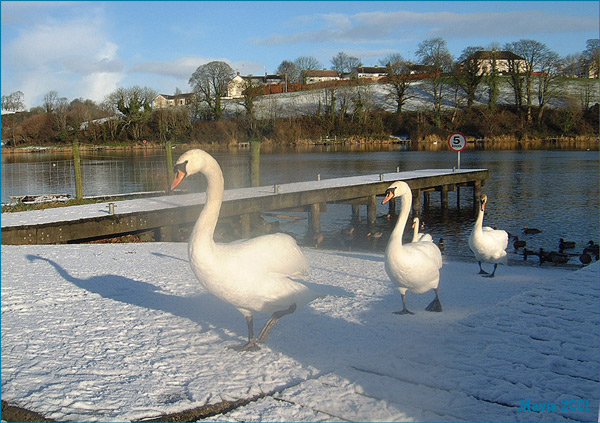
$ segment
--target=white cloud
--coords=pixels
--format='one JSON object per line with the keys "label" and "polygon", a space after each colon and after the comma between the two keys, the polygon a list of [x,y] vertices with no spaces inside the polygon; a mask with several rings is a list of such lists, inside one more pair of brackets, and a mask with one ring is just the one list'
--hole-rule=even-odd
{"label": "white cloud", "polygon": [[[336,42],[371,43],[402,37],[422,37],[466,38],[498,36],[523,37],[543,33],[564,33],[576,31],[597,30],[599,22],[598,16],[579,17],[534,10],[517,12],[471,13],[438,12],[422,13],[404,11],[390,12],[370,12],[351,15],[336,14],[307,16],[294,20],[296,31],[288,34],[274,34],[268,37],[252,39],[257,44],[270,46],[305,42],[314,43]],[[304,27],[311,26],[309,30],[300,29]]]}
{"label": "white cloud", "polygon": [[147,73],[173,77],[177,79],[181,79],[187,82],[196,69],[202,65],[214,61],[222,61],[228,64],[235,70],[243,74],[259,74],[264,73],[264,65],[258,62],[244,61],[234,61],[224,58],[190,57],[184,57],[171,61],[152,61],[139,63],[133,66],[131,72]]}
{"label": "white cloud", "polygon": [[12,83],[24,92],[28,108],[41,104],[40,98],[50,90],[58,91],[59,96],[71,99],[82,97],[100,101],[109,93],[115,89],[119,81],[123,76],[123,65],[118,55],[118,45],[111,41],[104,32],[101,19],[87,18],[80,18],[66,21],[49,20],[42,23],[36,23],[22,31],[13,39],[4,45],[2,54],[3,66],[7,68],[13,77]]}

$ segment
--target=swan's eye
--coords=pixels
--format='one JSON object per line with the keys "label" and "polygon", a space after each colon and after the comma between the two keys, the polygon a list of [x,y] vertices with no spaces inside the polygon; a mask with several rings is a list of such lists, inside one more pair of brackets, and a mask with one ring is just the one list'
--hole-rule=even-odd
{"label": "swan's eye", "polygon": [[187,175],[186,166],[188,162],[187,160],[183,162],[175,165],[174,168],[174,173],[176,173],[179,171],[180,171],[185,175]]}

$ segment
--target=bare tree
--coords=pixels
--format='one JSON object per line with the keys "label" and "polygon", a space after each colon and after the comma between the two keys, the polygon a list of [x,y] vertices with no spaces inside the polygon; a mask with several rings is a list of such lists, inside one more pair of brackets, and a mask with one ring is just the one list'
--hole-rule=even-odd
{"label": "bare tree", "polygon": [[411,86],[412,82],[410,70],[410,63],[404,59],[401,55],[396,53],[387,56],[379,61],[381,65],[386,67],[386,71],[387,75],[385,80],[389,85],[388,94],[388,98],[392,99],[396,104],[396,113],[399,114],[402,112],[402,108],[410,98],[414,98],[414,94],[411,93]]}
{"label": "bare tree", "polygon": [[305,83],[307,71],[318,70],[323,69],[323,65],[314,57],[310,56],[299,56],[294,62],[301,75],[301,79],[302,83]]}
{"label": "bare tree", "polygon": [[589,39],[586,43],[586,49],[583,53],[584,64],[593,78],[599,78],[599,39]]}
{"label": "bare tree", "polygon": [[427,65],[431,67],[431,71],[428,79],[430,91],[433,99],[434,113],[435,123],[437,127],[441,127],[441,108],[443,100],[444,76],[451,68],[453,62],[453,58],[449,51],[445,40],[441,38],[431,38],[420,43],[415,53],[420,59],[421,64]]}
{"label": "bare tree", "polygon": [[[1,96],[1,105],[2,109],[12,112],[16,112],[25,108],[24,103],[24,95],[21,91],[17,91],[5,96]],[[12,139],[13,145],[16,145],[16,120],[13,120],[11,124],[12,134]]]}
{"label": "bare tree", "polygon": [[1,97],[1,104],[2,110],[6,110],[12,112],[16,112],[25,109],[24,100],[24,93],[20,91],[16,91],[8,95]]}
{"label": "bare tree", "polygon": [[514,103],[517,109],[521,109],[523,102],[523,89],[525,68],[521,60],[516,57],[512,57],[507,60],[507,64],[508,84],[512,87],[514,96]]}
{"label": "bare tree", "polygon": [[527,111],[527,122],[532,123],[533,84],[533,73],[539,68],[539,64],[550,51],[546,45],[534,40],[527,40],[523,39],[516,42],[506,44],[506,49],[524,58],[525,60],[524,72],[523,72],[525,96]]}
{"label": "bare tree", "polygon": [[361,60],[358,58],[350,56],[343,52],[339,52],[336,56],[333,57],[331,61],[332,65],[331,69],[337,71],[341,75],[351,72],[354,68],[362,66]]}
{"label": "bare tree", "polygon": [[189,79],[189,83],[192,87],[197,96],[197,101],[206,103],[211,113],[214,120],[220,120],[223,114],[224,106],[221,99],[227,95],[227,84],[235,75],[234,71],[227,63],[220,61],[213,61],[206,64],[199,66]]}
{"label": "bare tree", "polygon": [[114,106],[122,115],[123,126],[122,129],[128,131],[133,140],[140,140],[142,131],[152,112],[151,105],[153,100],[157,95],[155,91],[147,87],[135,86],[131,88],[120,88],[107,96],[107,101]]}
{"label": "bare tree", "polygon": [[295,83],[301,81],[301,76],[300,71],[297,67],[295,63],[284,59],[277,69],[277,74],[285,77],[286,85],[289,81],[289,83]]}
{"label": "bare tree", "polygon": [[44,108],[46,111],[46,113],[51,113],[58,97],[58,95],[57,91],[50,91],[44,95],[43,100]]}
{"label": "bare tree", "polygon": [[539,125],[541,124],[544,110],[551,99],[559,94],[560,90],[560,82],[562,63],[560,56],[555,52],[549,51],[541,57],[538,62],[539,70],[539,75],[536,79],[537,87],[538,105],[539,107],[537,119]]}
{"label": "bare tree", "polygon": [[484,77],[484,74],[481,69],[481,65],[483,61],[482,57],[483,47],[466,47],[463,51],[454,67],[453,76],[458,87],[465,93],[467,100],[467,109],[471,108],[475,100],[477,91]]}
{"label": "bare tree", "polygon": [[263,89],[262,85],[256,82],[251,78],[245,80],[242,92],[243,98],[243,105],[246,111],[246,114],[249,121],[250,130],[254,136],[256,127],[255,104],[257,98],[262,95]]}

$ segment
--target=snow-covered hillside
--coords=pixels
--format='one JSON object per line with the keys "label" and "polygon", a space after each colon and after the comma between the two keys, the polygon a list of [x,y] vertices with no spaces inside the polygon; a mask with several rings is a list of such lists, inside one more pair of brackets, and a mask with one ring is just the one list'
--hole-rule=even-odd
{"label": "snow-covered hillside", "polygon": [[[323,110],[327,104],[331,104],[331,90],[320,89],[305,91],[260,96],[256,103],[256,117],[260,119],[276,118],[315,114],[319,109]],[[346,105],[349,112],[353,111],[355,99],[359,97],[367,109],[378,109],[390,112],[396,111],[396,105],[391,95],[391,85],[382,83],[373,83],[352,87],[340,87],[335,89],[336,107],[338,111]],[[549,107],[565,107],[572,103],[580,106],[585,93],[591,93],[592,98],[590,104],[598,103],[598,81],[589,83],[586,90],[586,82],[576,80],[567,82],[557,93],[553,94]],[[411,87],[411,97],[403,107],[404,111],[427,110],[433,108],[432,97],[426,81],[417,81]],[[455,96],[454,90],[448,87],[444,93],[443,107],[453,109],[458,102],[459,107],[463,107],[467,102],[462,92]],[[502,80],[500,86],[500,94],[497,104],[506,105],[514,104],[514,93],[507,80]],[[231,99],[226,101],[226,113],[231,115],[244,114],[243,99]],[[478,90],[476,105],[486,105],[488,100],[487,88],[483,86]],[[537,96],[534,97],[534,105],[538,104]]]}

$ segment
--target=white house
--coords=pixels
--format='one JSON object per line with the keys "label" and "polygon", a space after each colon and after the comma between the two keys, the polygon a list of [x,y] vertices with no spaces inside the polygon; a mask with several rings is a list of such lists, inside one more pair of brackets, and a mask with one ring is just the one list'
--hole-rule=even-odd
{"label": "white house", "polygon": [[477,51],[470,56],[466,61],[475,60],[479,61],[480,74],[489,74],[492,70],[494,58],[496,63],[496,68],[500,75],[508,72],[511,63],[518,65],[518,69],[523,70],[525,69],[526,61],[524,58],[510,51]]}
{"label": "white house", "polygon": [[308,70],[304,72],[304,80],[305,84],[309,84],[321,82],[332,81],[340,79],[339,73],[334,70],[329,70],[323,69],[325,70]]}
{"label": "white house", "polygon": [[181,94],[173,95],[159,94],[153,99],[152,104],[153,109],[160,109],[164,108],[181,106],[186,105],[193,103],[195,97],[194,93]]}

